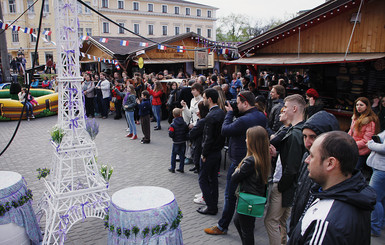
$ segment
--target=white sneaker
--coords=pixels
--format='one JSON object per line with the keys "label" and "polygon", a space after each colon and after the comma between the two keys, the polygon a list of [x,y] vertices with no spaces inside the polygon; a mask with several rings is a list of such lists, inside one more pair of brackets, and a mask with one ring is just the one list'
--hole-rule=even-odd
{"label": "white sneaker", "polygon": [[202,195],[204,194],[200,193],[198,194],[197,194],[193,197],[196,197],[193,199],[198,198],[204,196]]}
{"label": "white sneaker", "polygon": [[194,199],[194,203],[202,205],[206,205],[206,203],[203,198],[204,197],[201,197]]}
{"label": "white sneaker", "polygon": [[131,130],[128,128],[127,127],[126,132],[129,132]]}

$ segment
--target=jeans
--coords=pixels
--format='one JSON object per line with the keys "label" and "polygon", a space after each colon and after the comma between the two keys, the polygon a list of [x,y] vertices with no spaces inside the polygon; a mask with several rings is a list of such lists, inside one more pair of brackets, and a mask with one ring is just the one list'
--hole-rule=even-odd
{"label": "jeans", "polygon": [[228,170],[227,174],[227,178],[224,196],[225,196],[224,205],[223,209],[222,216],[218,223],[218,228],[222,231],[227,231],[229,225],[234,214],[234,212],[236,204],[236,199],[235,192],[237,188],[238,185],[231,182],[231,177],[237,166],[239,162],[233,161],[234,160],[230,161],[232,162]]}
{"label": "jeans", "polygon": [[200,166],[199,179],[199,184],[203,194],[203,197],[206,203],[209,210],[217,212],[218,208],[217,209],[218,199],[218,174],[217,169],[220,164],[221,160],[221,150],[216,152],[212,152],[206,157],[206,161],[204,163],[201,158]]}
{"label": "jeans", "polygon": [[133,135],[137,135],[136,126],[134,118],[134,111],[125,111],[126,117],[126,119],[129,125],[130,134],[132,133]]}
{"label": "jeans", "polygon": [[176,166],[176,155],[179,155],[180,161],[179,166],[179,170],[184,170],[184,162],[185,158],[186,142],[178,144],[173,143],[172,149],[171,160],[171,169],[174,170],[175,170]]}
{"label": "jeans", "polygon": [[161,105],[152,105],[152,109],[154,114],[154,116],[157,122],[157,127],[160,128],[161,128],[160,121],[161,123],[161,118],[160,114],[161,112]]}
{"label": "jeans", "polygon": [[385,209],[384,211],[385,205],[385,171],[378,170],[374,168],[373,169],[373,173],[369,184],[375,191],[377,195],[376,204],[371,214],[371,230],[373,234],[378,235],[381,233],[381,230],[385,224]]}
{"label": "jeans", "polygon": [[24,105],[24,103],[25,103],[25,106],[26,114],[27,118],[31,117],[33,114],[33,107],[31,103],[27,101],[26,104],[25,102],[24,102],[20,102]]}
{"label": "jeans", "polygon": [[103,117],[108,117],[108,113],[110,100],[107,96],[107,98],[103,98],[102,101],[102,113],[101,113]]}
{"label": "jeans", "polygon": [[241,238],[242,244],[243,245],[254,245],[254,233],[255,221],[255,217],[245,215],[236,213],[234,219],[234,223],[239,234]]}

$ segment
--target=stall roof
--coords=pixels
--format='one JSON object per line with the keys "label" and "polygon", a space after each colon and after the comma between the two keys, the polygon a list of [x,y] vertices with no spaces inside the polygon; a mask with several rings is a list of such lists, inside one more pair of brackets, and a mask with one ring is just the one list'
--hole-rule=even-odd
{"label": "stall roof", "polygon": [[247,58],[242,58],[237,60],[226,62],[232,64],[255,65],[302,65],[335,63],[356,62],[363,62],[368,60],[372,60],[379,59],[385,57],[385,53],[366,53],[348,54],[345,60],[345,54],[339,54],[300,54],[298,58],[298,54],[265,54],[251,57]]}
{"label": "stall roof", "polygon": [[152,59],[144,58],[144,64],[166,64],[179,63],[194,62],[194,60],[192,59]]}

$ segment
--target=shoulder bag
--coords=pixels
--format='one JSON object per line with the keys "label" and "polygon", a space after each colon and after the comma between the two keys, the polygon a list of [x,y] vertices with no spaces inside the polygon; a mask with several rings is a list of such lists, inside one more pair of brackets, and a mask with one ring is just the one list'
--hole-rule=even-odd
{"label": "shoulder bag", "polygon": [[245,215],[255,217],[263,217],[266,201],[267,203],[267,196],[268,190],[266,190],[266,197],[258,196],[253,194],[241,192],[239,192],[239,195],[237,207],[237,213]]}

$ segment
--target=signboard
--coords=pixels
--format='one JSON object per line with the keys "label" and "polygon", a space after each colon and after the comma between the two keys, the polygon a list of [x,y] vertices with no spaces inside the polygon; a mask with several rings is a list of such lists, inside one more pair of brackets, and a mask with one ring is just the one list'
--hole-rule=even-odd
{"label": "signboard", "polygon": [[197,69],[206,69],[213,68],[214,66],[214,54],[213,52],[209,53],[208,52],[207,50],[195,50],[194,55],[194,68]]}

